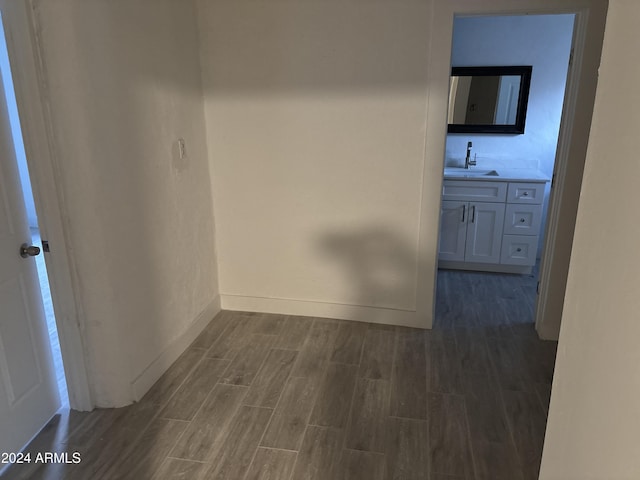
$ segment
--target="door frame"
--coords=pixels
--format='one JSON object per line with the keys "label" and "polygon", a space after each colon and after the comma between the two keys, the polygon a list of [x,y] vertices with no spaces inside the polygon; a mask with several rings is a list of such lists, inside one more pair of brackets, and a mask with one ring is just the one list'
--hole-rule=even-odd
{"label": "door frame", "polygon": [[[572,59],[568,73],[554,171],[541,260],[535,318],[536,329],[540,338],[547,340],[558,340],[561,324],[563,306],[577,212],[593,111],[597,84],[597,75],[585,79],[582,75],[584,71],[597,71],[600,61],[606,16],[606,5],[601,15],[602,25],[590,26],[588,11],[576,15],[572,48]],[[597,50],[597,58],[587,56],[588,50]]]}
{"label": "door frame", "polygon": [[[572,46],[572,61],[569,67],[554,169],[555,179],[550,200],[542,259],[538,299],[536,305],[536,329],[540,338],[557,340],[559,331],[570,255],[587,145],[590,131],[605,24],[608,0],[494,0],[490,3],[482,3],[475,0],[433,0],[431,47],[429,66],[428,125],[425,147],[425,158],[439,158],[442,162],[441,167],[444,171],[449,80],[454,16],[494,16],[546,14],[575,14],[574,31]],[[432,318],[435,318],[435,303],[437,283],[437,250],[433,277],[429,279],[433,286]],[[441,190],[442,174],[439,179]],[[429,210],[424,204],[422,210]]]}
{"label": "door frame", "polygon": [[82,326],[83,315],[78,293],[79,282],[72,254],[73,250],[68,238],[69,222],[63,188],[60,182],[60,166],[57,158],[48,101],[46,78],[40,52],[37,26],[34,17],[32,0],[22,2],[6,1],[3,8],[3,16],[8,53],[13,75],[14,84],[28,166],[40,231],[43,238],[49,241],[51,253],[44,253],[50,285],[69,396],[70,409],[84,411],[92,410],[95,405],[92,397],[86,360],[85,342]]}

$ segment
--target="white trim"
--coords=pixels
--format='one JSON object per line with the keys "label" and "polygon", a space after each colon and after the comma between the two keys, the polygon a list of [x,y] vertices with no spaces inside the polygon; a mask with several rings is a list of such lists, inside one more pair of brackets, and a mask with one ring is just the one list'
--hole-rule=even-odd
{"label": "white trim", "polygon": [[440,260],[438,263],[438,268],[447,269],[473,271],[492,272],[499,273],[514,274],[527,275],[531,274],[533,270],[533,266],[523,265],[491,264],[475,263],[471,264],[463,261],[456,261]]}
{"label": "white trim", "polygon": [[549,340],[558,340],[559,329],[555,333],[545,320],[549,291],[548,287],[551,273],[555,249],[555,243],[560,217],[560,201],[564,189],[573,122],[564,119],[574,119],[577,102],[579,77],[581,69],[584,50],[584,40],[587,28],[587,15],[578,12],[575,19],[572,47],[572,59],[567,78],[561,124],[560,128],[554,168],[554,176],[549,204],[539,276],[539,290],[535,316],[535,326],[540,337]]}
{"label": "white trim", "polygon": [[[597,70],[599,66],[606,11],[606,6],[602,7],[601,18],[594,14],[598,10],[594,4],[593,11],[586,9],[576,13],[572,51],[572,63],[569,69],[555,164],[555,178],[551,193],[540,272],[539,296],[536,306],[536,329],[540,338],[547,340],[558,340],[568,272],[570,252],[575,224],[587,146],[590,130],[597,83]],[[557,295],[560,286],[562,290],[562,298],[551,299],[552,294]],[[557,248],[559,239],[563,239],[564,243],[559,252]]]}
{"label": "white trim", "polygon": [[220,296],[216,296],[212,302],[194,319],[184,332],[171,342],[169,346],[148,365],[131,383],[132,396],[135,401],[139,401],[151,387],[166,371],[188,347],[220,311]]}
{"label": "white trim", "polygon": [[257,312],[329,318],[420,328],[424,329],[427,319],[423,318],[415,311],[378,307],[288,299],[221,294],[221,305],[223,310]]}
{"label": "white trim", "polygon": [[[435,316],[437,273],[437,255],[439,243],[439,220],[434,229],[433,218],[440,218],[439,214],[442,194],[442,167],[436,176],[428,166],[428,158],[441,158],[444,163],[446,135],[449,81],[449,69],[451,50],[451,35],[453,21],[449,27],[449,35],[446,34],[447,26],[445,21],[445,36],[442,36],[442,26],[436,17],[437,2],[433,1],[431,10],[429,47],[428,58],[427,82],[428,88],[425,109],[425,137],[423,151],[421,191],[420,195],[416,287],[416,304],[417,316],[423,319],[422,328],[432,329]],[[439,70],[443,55],[446,56],[446,65],[443,70]],[[443,93],[445,106],[443,111],[442,103]]]}
{"label": "white trim", "polygon": [[3,2],[3,11],[8,50],[13,72],[16,96],[37,214],[42,237],[49,241],[53,252],[45,255],[65,371],[71,408],[83,411],[90,410],[94,407],[89,380],[82,327],[82,310],[76,294],[78,283],[69,243],[65,234],[68,227],[63,191],[58,182],[57,167],[46,94],[37,36],[31,2],[8,2]]}

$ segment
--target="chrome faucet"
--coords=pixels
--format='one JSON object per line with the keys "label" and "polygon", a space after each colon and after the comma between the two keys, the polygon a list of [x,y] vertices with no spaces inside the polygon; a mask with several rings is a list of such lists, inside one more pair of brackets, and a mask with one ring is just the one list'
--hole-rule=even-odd
{"label": "chrome faucet", "polygon": [[470,159],[470,155],[472,146],[472,142],[468,141],[465,160],[465,167],[463,168],[468,169],[470,165],[471,166],[475,166],[477,162],[474,154],[474,159],[472,160]]}

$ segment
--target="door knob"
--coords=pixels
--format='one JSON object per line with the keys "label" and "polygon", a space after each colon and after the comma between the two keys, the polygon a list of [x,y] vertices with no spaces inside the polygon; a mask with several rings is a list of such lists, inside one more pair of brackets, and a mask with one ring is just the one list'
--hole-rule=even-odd
{"label": "door knob", "polygon": [[36,246],[31,245],[31,246],[26,243],[25,243],[21,245],[20,249],[20,253],[21,257],[26,258],[30,256],[37,256],[40,252],[40,248]]}

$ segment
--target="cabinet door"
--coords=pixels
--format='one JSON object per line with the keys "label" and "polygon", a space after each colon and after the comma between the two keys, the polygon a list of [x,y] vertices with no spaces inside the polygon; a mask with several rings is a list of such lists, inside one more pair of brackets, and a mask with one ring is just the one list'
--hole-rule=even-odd
{"label": "cabinet door", "polygon": [[500,263],[500,256],[505,209],[505,203],[488,203],[470,202],[468,225],[466,236],[465,261],[469,262],[486,263]]}
{"label": "cabinet door", "polygon": [[465,253],[465,241],[467,225],[467,219],[469,211],[469,205],[467,202],[453,201],[443,201],[441,208],[441,220],[440,233],[439,260],[464,261]]}

